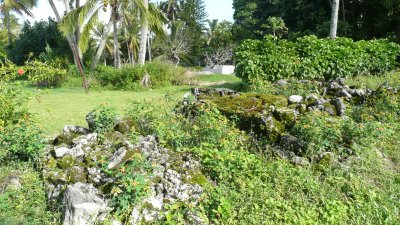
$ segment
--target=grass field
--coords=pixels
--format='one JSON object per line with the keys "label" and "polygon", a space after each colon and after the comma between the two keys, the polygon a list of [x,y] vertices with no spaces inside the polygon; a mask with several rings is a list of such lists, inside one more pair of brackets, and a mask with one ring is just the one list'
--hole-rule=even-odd
{"label": "grass field", "polygon": [[115,108],[119,113],[123,113],[127,108],[131,100],[146,100],[163,102],[166,95],[168,95],[173,98],[181,98],[185,93],[190,92],[190,88],[187,86],[180,86],[178,87],[171,87],[154,90],[143,91],[139,92],[125,91],[93,91],[86,94],[81,88],[63,88],[42,90],[40,94],[35,94],[35,97],[28,103],[29,111],[37,115],[38,123],[44,131],[46,135],[53,135],[59,133],[65,124],[78,125],[86,125],[85,116],[88,112],[99,105],[106,104]]}
{"label": "grass field", "polygon": [[[86,93],[80,88],[62,88],[44,89],[39,91],[35,88],[26,88],[29,92],[33,93],[34,98],[28,103],[29,111],[37,115],[38,123],[40,127],[44,131],[46,136],[53,136],[61,132],[63,126],[68,124],[86,126],[85,115],[91,110],[99,105],[106,104],[113,107],[121,114],[126,110],[129,105],[130,101],[142,101],[146,100],[151,101],[156,101],[161,104],[169,102],[176,102],[175,100],[181,99],[185,93],[190,93],[191,86],[173,86],[158,89],[135,92],[131,91],[93,91]],[[208,82],[204,85],[215,87],[218,86],[231,88],[240,84],[241,80],[235,76],[221,75],[204,75],[198,77],[198,82]]]}

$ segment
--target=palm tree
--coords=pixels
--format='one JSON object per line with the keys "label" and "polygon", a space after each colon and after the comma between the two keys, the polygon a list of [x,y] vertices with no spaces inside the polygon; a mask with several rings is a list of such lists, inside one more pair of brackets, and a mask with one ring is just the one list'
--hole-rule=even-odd
{"label": "palm tree", "polygon": [[[142,16],[142,20],[141,35],[140,42],[139,57],[138,62],[140,65],[144,65],[146,56],[147,42],[148,35],[149,31],[149,22],[147,16]],[[144,5],[146,10],[148,10],[149,6],[148,0],[143,0],[143,5]]]}
{"label": "palm tree", "polygon": [[217,30],[219,23],[218,19],[214,19],[212,20],[208,20],[209,27],[207,31],[207,44],[210,45],[211,41],[214,37],[215,35],[215,31]]}
{"label": "palm tree", "polygon": [[134,65],[136,60],[137,60],[139,48],[139,41],[140,41],[139,37],[140,25],[140,21],[138,20],[136,12],[126,11],[122,13],[123,21],[122,26],[123,24],[124,30],[123,41],[126,45],[127,51],[130,64]]}
{"label": "palm tree", "polygon": [[141,23],[141,33],[139,53],[138,62],[141,66],[145,63],[147,47],[149,47],[149,53],[151,48],[149,38],[150,31],[156,34],[163,36],[165,35],[165,33],[163,25],[166,23],[167,19],[157,6],[153,3],[148,4],[148,0],[143,0],[143,3],[145,11],[139,11]]}
{"label": "palm tree", "polygon": [[108,23],[109,24],[103,25],[105,24],[99,23],[93,30],[94,48],[98,47],[97,48],[97,50],[91,64],[91,71],[95,70],[100,59],[103,54],[104,50],[106,49],[109,54],[113,56],[113,42],[110,38],[109,33],[111,29],[112,23],[112,19],[110,19]]}
{"label": "palm tree", "polygon": [[332,11],[331,18],[330,33],[329,37],[335,39],[337,35],[337,28],[339,12],[339,1],[341,0],[333,0],[332,3]]}
{"label": "palm tree", "polygon": [[160,9],[166,16],[170,21],[174,21],[177,19],[179,14],[182,10],[181,5],[180,7],[179,1],[175,0],[168,0],[160,3],[159,7]]}
{"label": "palm tree", "polygon": [[33,17],[33,15],[31,11],[32,8],[36,7],[37,3],[37,0],[2,0],[4,1],[0,1],[0,13],[4,18],[4,20],[8,34],[8,44],[9,46],[12,42],[11,21],[10,12],[15,12],[21,16],[25,14],[31,17]]}
{"label": "palm tree", "polygon": [[[74,61],[78,69],[80,74],[81,74],[83,85],[82,85],[85,90],[88,91],[89,84],[88,84],[83,68],[82,61],[82,57],[80,53],[79,55],[79,50],[77,40],[71,34],[67,34],[66,37],[67,40],[73,54]],[[63,20],[62,19],[55,5],[53,0],[48,0],[51,7],[56,17],[58,23],[59,23]]]}

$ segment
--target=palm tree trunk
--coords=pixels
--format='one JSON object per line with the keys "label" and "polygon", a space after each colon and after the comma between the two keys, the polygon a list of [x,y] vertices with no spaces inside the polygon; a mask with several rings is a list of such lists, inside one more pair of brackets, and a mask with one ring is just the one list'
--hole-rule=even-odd
{"label": "palm tree trunk", "polygon": [[[142,15],[143,23],[142,22],[141,34],[140,45],[138,61],[139,65],[144,65],[146,56],[146,52],[147,48],[146,47],[147,43],[147,39],[149,31],[149,23],[147,17],[147,15]],[[147,11],[148,7],[148,0],[143,0],[143,3]]]}
{"label": "palm tree trunk", "polygon": [[109,34],[110,29],[113,24],[113,19],[112,21],[111,17],[108,23],[103,32],[96,54],[91,64],[91,69],[92,71],[96,69],[98,63],[104,51],[105,45],[106,45]]}
{"label": "palm tree trunk", "polygon": [[[73,41],[73,38],[69,35],[66,36],[67,40],[73,54],[75,65],[77,66],[78,70],[81,75],[83,84],[82,85],[86,92],[87,90],[88,92],[89,85],[86,78],[83,68],[82,63],[82,58],[79,56],[77,44]],[[58,22],[62,21],[61,20],[61,17],[55,5],[53,0],[49,0],[49,2]]]}
{"label": "palm tree trunk", "polygon": [[152,60],[151,49],[151,45],[150,38],[149,36],[147,40],[148,40],[147,46],[148,44],[148,52],[149,59],[150,63]]}
{"label": "palm tree trunk", "polygon": [[11,21],[10,14],[8,10],[6,10],[4,14],[4,20],[6,24],[7,33],[8,37],[8,45],[9,47],[12,43],[12,38],[11,25]]}
{"label": "palm tree trunk", "polygon": [[332,11],[331,18],[330,33],[329,37],[335,39],[337,35],[337,28],[339,12],[339,1],[341,0],[333,0],[332,3]]}
{"label": "palm tree trunk", "polygon": [[114,67],[116,68],[120,68],[120,64],[119,47],[118,36],[117,11],[117,6],[114,5],[112,9],[113,10],[112,14],[113,32],[113,37],[114,43],[113,47],[114,63]]}

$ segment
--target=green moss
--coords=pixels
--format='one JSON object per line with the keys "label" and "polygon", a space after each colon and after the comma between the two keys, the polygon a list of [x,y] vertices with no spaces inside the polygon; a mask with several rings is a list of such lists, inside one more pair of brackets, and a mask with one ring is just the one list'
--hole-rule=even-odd
{"label": "green moss", "polygon": [[52,157],[50,157],[46,163],[45,168],[52,169],[56,167],[57,167],[57,161]]}
{"label": "green moss", "polygon": [[46,173],[45,174],[45,175],[50,183],[56,184],[65,183],[68,181],[66,172],[64,172],[58,169],[57,169],[50,171]]}
{"label": "green moss", "polygon": [[97,151],[89,152],[85,158],[84,163],[85,161],[86,166],[91,167],[99,166],[98,165],[99,161],[103,160],[107,158],[112,155],[107,151],[105,150],[101,150]]}
{"label": "green moss", "polygon": [[87,182],[87,178],[85,172],[84,174],[84,169],[80,167],[74,166],[75,167],[68,168],[67,173],[67,179],[69,183],[83,182]]}
{"label": "green moss", "polygon": [[264,134],[268,136],[269,140],[272,142],[276,142],[280,139],[281,135],[285,132],[285,126],[274,118],[274,117],[271,116],[264,120],[265,121],[263,126],[261,127],[264,132]]}
{"label": "green moss", "polygon": [[128,118],[123,118],[117,125],[115,128],[115,130],[123,134],[125,134],[133,130],[134,129],[134,125],[135,123],[132,119]]}
{"label": "green moss", "polygon": [[206,177],[200,172],[195,172],[190,174],[190,179],[187,181],[191,184],[197,184],[201,186],[204,186],[208,184],[208,181]]}
{"label": "green moss", "polygon": [[68,168],[72,167],[76,162],[76,158],[70,155],[68,156],[66,156],[58,160],[57,163],[58,167],[64,170],[66,170]]}
{"label": "green moss", "polygon": [[287,127],[292,127],[295,123],[296,117],[294,109],[286,108],[277,108],[274,113],[274,117],[284,125]]}
{"label": "green moss", "polygon": [[53,145],[56,146],[60,146],[64,144],[66,144],[68,146],[72,145],[74,139],[80,136],[81,135],[77,134],[72,133],[68,135],[64,134],[59,135],[53,142]]}
{"label": "green moss", "polygon": [[258,116],[264,111],[270,111],[270,106],[281,107],[287,107],[287,99],[282,96],[277,96],[266,94],[259,94],[247,93],[249,94],[244,94],[236,96],[231,96],[217,97],[210,100],[215,103],[220,111],[224,113],[231,114],[242,114],[245,116]]}
{"label": "green moss", "polygon": [[325,112],[326,110],[329,114],[333,115],[337,115],[337,111],[335,106],[334,106],[330,103],[329,102],[324,104]]}

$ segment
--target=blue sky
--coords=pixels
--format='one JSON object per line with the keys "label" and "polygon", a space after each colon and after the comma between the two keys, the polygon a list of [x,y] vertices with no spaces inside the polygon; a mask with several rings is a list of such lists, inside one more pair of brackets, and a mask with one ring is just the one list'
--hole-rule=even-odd
{"label": "blue sky", "polygon": [[[221,21],[225,19],[226,20],[233,21],[233,18],[232,0],[205,0],[206,5],[206,9],[210,19],[217,19]],[[51,7],[49,5],[48,0],[40,0],[37,8],[33,9],[34,18],[26,18],[30,21],[40,20],[42,19],[47,20],[48,17],[54,17]],[[55,2],[61,14],[64,9],[63,4],[59,1],[56,0]]]}
{"label": "blue sky", "polygon": [[233,22],[233,15],[232,0],[205,0],[206,5],[206,9],[208,13],[209,17],[209,19],[228,20]]}

